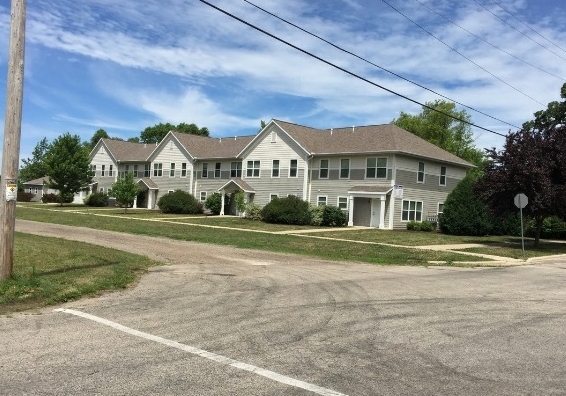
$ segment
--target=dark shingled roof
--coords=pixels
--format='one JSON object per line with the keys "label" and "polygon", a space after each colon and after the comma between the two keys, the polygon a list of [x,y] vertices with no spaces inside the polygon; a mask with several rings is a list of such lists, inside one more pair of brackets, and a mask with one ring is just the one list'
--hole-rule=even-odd
{"label": "dark shingled roof", "polygon": [[43,177],[25,182],[22,184],[33,185],[43,185],[43,184],[48,182],[49,181],[49,177],[47,176],[45,176]]}
{"label": "dark shingled roof", "polygon": [[343,154],[392,152],[409,154],[427,158],[432,158],[444,162],[454,163],[468,167],[474,167],[470,163],[395,125],[391,124],[338,128],[330,130],[322,130],[303,126],[279,120],[272,120],[285,131],[310,154],[322,155]]}
{"label": "dark shingled roof", "polygon": [[150,144],[138,143],[108,139],[103,139],[103,142],[112,155],[117,161],[124,162],[145,162],[156,147],[156,144]]}
{"label": "dark shingled roof", "polygon": [[185,148],[193,157],[199,158],[236,158],[240,151],[256,136],[227,137],[219,138],[214,138],[176,132],[171,133]]}

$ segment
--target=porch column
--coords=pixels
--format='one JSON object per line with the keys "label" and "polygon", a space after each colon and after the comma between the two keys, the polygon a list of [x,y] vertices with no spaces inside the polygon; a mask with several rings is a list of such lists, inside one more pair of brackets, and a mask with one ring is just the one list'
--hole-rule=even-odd
{"label": "porch column", "polygon": [[147,197],[148,198],[147,209],[152,209],[153,205],[153,197],[154,191],[152,190],[148,190]]}
{"label": "porch column", "polygon": [[349,215],[348,226],[353,226],[353,222],[354,204],[354,197],[351,195],[350,194],[348,198],[349,202],[348,207],[349,211]]}
{"label": "porch column", "polygon": [[221,190],[221,207],[220,214],[221,216],[225,215],[224,209],[225,201],[225,190]]}
{"label": "porch column", "polygon": [[384,223],[385,217],[385,208],[386,196],[382,195],[380,198],[380,218],[379,229],[385,229]]}
{"label": "porch column", "polygon": [[136,209],[137,207],[137,197],[135,197],[133,204],[133,209]]}

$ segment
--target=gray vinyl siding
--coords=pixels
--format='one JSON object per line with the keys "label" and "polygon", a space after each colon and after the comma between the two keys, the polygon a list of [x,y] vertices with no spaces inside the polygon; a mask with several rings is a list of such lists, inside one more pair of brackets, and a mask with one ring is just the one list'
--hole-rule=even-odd
{"label": "gray vinyl siding", "polygon": [[[434,161],[405,156],[396,156],[396,175],[395,184],[403,186],[403,200],[399,199],[395,199],[395,204],[393,220],[393,229],[406,229],[406,222],[401,220],[402,214],[402,201],[406,200],[419,201],[423,202],[423,221],[430,214],[436,214],[438,209],[438,204],[445,202],[446,198],[460,180],[464,178],[466,173],[466,168]],[[424,162],[425,166],[425,178],[424,183],[417,182],[418,162]],[[440,166],[446,166],[447,171],[446,176],[446,186],[439,185],[440,171]]]}
{"label": "gray vinyl siding", "polygon": [[[112,159],[107,152],[105,147],[102,144],[97,151],[93,156],[90,165],[96,165],[96,170],[95,174],[93,178],[93,183],[97,183],[97,191],[103,188],[105,193],[107,193],[109,188],[111,188],[117,178],[118,170],[118,166]],[[107,176],[111,164],[113,167],[113,176]],[[105,167],[105,177],[101,173],[103,164]]]}
{"label": "gray vinyl siding", "polygon": [[[381,183],[391,181],[393,174],[392,170],[393,162],[393,157],[390,155],[364,155],[346,156],[327,157],[326,156],[314,157],[312,161],[312,180],[338,180],[342,181],[347,180],[352,180],[359,181],[354,185],[363,185],[366,183],[358,183],[361,181],[366,181],[370,183]],[[366,178],[366,164],[367,158],[376,158],[374,157],[387,158],[387,177],[383,178]],[[342,159],[350,159],[350,175],[348,179],[340,178],[340,165]],[[319,179],[320,161],[321,159],[325,159],[329,160],[329,177],[325,179]]]}
{"label": "gray vinyl siding", "polygon": [[[192,170],[192,162],[185,154],[182,149],[174,139],[170,139],[162,145],[160,151],[154,154],[152,157],[150,178],[159,188],[155,203],[171,190],[175,190],[180,189],[184,191],[191,192],[190,177]],[[162,177],[155,177],[153,173],[154,167],[158,163],[162,163]],[[181,163],[187,163],[187,177],[181,177]],[[171,163],[175,163],[175,174],[172,178],[170,175]],[[141,169],[143,172],[143,165]]]}
{"label": "gray vinyl siding", "polygon": [[[280,197],[285,197],[288,195],[296,195],[302,199],[305,192],[303,191],[305,171],[307,166],[306,155],[302,149],[287,135],[274,126],[272,132],[276,132],[276,140],[272,142],[272,133],[265,133],[264,137],[248,152],[242,158],[243,178],[255,191],[253,202],[261,206],[263,206],[269,202],[271,194],[276,194]],[[247,161],[260,161],[260,177],[247,177]],[[289,168],[291,159],[297,160],[297,177],[289,177]],[[279,177],[272,177],[272,160],[279,160]]]}

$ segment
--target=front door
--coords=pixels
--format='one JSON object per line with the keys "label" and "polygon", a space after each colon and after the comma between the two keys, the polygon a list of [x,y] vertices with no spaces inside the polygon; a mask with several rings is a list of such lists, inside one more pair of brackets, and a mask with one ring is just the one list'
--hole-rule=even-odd
{"label": "front door", "polygon": [[381,205],[381,201],[382,200],[373,198],[371,201],[371,216],[370,227],[379,228],[380,224],[380,215]]}

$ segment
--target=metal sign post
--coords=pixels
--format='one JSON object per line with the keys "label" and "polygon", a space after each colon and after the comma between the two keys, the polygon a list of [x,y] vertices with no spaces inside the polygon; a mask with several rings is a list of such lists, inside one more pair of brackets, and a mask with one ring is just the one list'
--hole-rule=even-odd
{"label": "metal sign post", "polygon": [[523,217],[522,210],[523,208],[527,206],[528,202],[528,198],[525,194],[521,193],[518,193],[514,198],[514,205],[520,209],[521,232],[522,246],[523,258],[526,259],[524,243]]}

